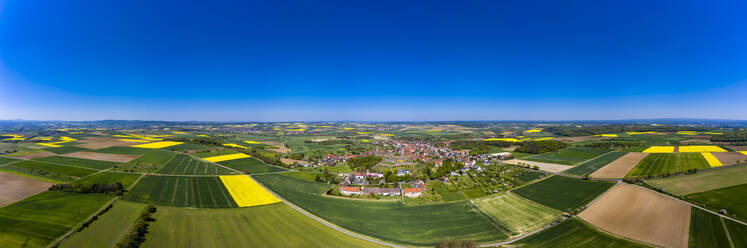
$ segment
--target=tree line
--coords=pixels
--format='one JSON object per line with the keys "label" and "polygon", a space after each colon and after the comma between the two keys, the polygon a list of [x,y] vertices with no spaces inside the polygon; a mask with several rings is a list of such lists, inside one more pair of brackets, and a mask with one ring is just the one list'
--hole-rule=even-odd
{"label": "tree line", "polygon": [[95,183],[91,184],[85,183],[58,184],[53,185],[48,189],[51,191],[56,191],[76,193],[101,193],[108,194],[123,195],[125,188],[121,183],[117,182],[118,183]]}
{"label": "tree line", "polygon": [[156,207],[152,205],[148,205],[143,210],[133,226],[130,229],[118,242],[114,247],[121,248],[135,248],[140,247],[145,240],[145,237],[148,231],[149,223],[156,220],[152,218],[152,214],[157,211]]}
{"label": "tree line", "polygon": [[543,140],[541,141],[527,141],[519,143],[519,147],[514,151],[523,153],[536,154],[544,153],[554,151],[568,147],[567,144],[563,142],[554,140]]}

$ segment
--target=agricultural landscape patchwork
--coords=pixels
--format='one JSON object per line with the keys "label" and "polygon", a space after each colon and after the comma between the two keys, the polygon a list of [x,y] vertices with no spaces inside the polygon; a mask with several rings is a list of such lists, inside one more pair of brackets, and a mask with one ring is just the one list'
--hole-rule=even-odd
{"label": "agricultural landscape patchwork", "polygon": [[747,134],[745,123],[671,122],[507,122],[491,121],[437,122],[326,122],[249,123],[121,121],[63,122],[1,121],[0,126],[0,247],[446,247],[450,244],[492,247],[747,247]]}

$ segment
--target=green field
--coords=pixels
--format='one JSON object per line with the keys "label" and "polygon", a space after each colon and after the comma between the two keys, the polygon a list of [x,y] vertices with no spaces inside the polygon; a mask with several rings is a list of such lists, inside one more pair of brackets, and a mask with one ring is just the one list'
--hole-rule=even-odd
{"label": "green field", "polygon": [[175,157],[165,166],[158,171],[159,174],[186,175],[220,175],[235,174],[234,172],[222,167],[215,165],[203,160],[195,158],[189,155],[180,154]]}
{"label": "green field", "polygon": [[235,247],[379,247],[378,245],[345,235],[323,225],[281,203],[247,208],[225,209],[187,209],[168,207],[160,207],[154,217],[156,220],[151,227],[143,247],[202,247],[206,248]]}
{"label": "green field", "polygon": [[650,184],[661,188],[665,191],[677,195],[685,195],[738,185],[745,183],[745,178],[747,178],[747,166],[738,166],[734,167],[726,168],[703,172],[691,175],[684,175],[673,177],[649,180],[645,181]]}
{"label": "green field", "polygon": [[114,168],[117,170],[147,172],[156,172],[168,164],[177,154],[177,153],[165,150],[157,149],[150,149],[139,157],[125,164],[121,164],[119,168]]}
{"label": "green field", "polygon": [[140,180],[136,186],[124,197],[124,199],[138,202],[151,203],[159,205],[201,208],[223,208],[238,207],[218,177],[196,177],[174,176],[146,176]]}
{"label": "green field", "polygon": [[227,167],[247,173],[251,174],[286,171],[286,169],[281,168],[269,165],[264,163],[258,159],[254,158],[243,158],[245,159],[240,159],[224,161],[217,163]]}
{"label": "green field", "polygon": [[72,180],[89,175],[96,172],[96,170],[75,167],[53,164],[30,160],[26,160],[1,167],[7,170],[11,170],[28,174],[37,176],[46,177],[52,179],[66,181]]}
{"label": "green field", "polygon": [[488,214],[513,231],[512,236],[529,232],[537,229],[549,223],[560,216],[561,212],[543,205],[528,200],[515,194],[508,193],[497,197],[493,197],[477,200],[476,199],[475,204]]}
{"label": "green field", "polygon": [[79,194],[60,192],[48,191],[30,197],[18,202],[11,204],[0,209],[0,243],[4,247],[44,247],[58,237],[71,230],[94,213],[113,197],[102,194]]}
{"label": "green field", "polygon": [[142,174],[137,174],[114,172],[109,172],[105,171],[84,178],[74,182],[81,183],[122,183],[125,188],[128,187],[138,179]]}
{"label": "green field", "polygon": [[18,159],[11,158],[7,157],[4,157],[0,156],[0,165],[12,162],[14,161],[18,161]]}
{"label": "green field", "polygon": [[747,247],[747,226],[741,224],[727,219],[723,219],[726,225],[731,238],[733,243],[734,243],[734,247]]}
{"label": "green field", "polygon": [[743,184],[741,185],[733,186],[720,189],[697,193],[686,196],[686,200],[718,212],[721,208],[727,210],[729,216],[743,221],[747,221],[747,184]]}
{"label": "green field", "polygon": [[234,154],[239,153],[233,150],[223,149],[224,148],[219,148],[219,149],[208,151],[210,152],[195,153],[191,155],[202,158],[217,156],[224,155]]}
{"label": "green field", "polygon": [[113,162],[93,160],[77,158],[70,157],[56,156],[49,156],[51,157],[46,157],[35,159],[34,160],[47,162],[82,167],[98,170],[102,170],[110,168],[118,163]]}
{"label": "green field", "polygon": [[535,202],[563,211],[570,211],[578,208],[586,204],[592,200],[598,195],[604,192],[614,185],[613,183],[605,182],[581,180],[559,176],[553,176],[543,180],[514,190],[512,192]]}
{"label": "green field", "polygon": [[181,144],[164,148],[165,149],[173,151],[178,151],[197,150],[210,149],[214,147],[208,146],[195,144],[189,143],[184,143],[182,144]]}
{"label": "green field", "polygon": [[145,204],[123,201],[117,201],[111,209],[101,216],[89,226],[84,229],[80,232],[75,232],[59,246],[63,248],[94,247],[113,247],[129,229],[144,209]]}
{"label": "green field", "polygon": [[730,246],[724,226],[720,217],[697,208],[693,207],[691,210],[691,218],[689,234],[689,247],[728,247]]}
{"label": "green field", "polygon": [[315,179],[317,175],[321,175],[320,173],[308,172],[293,171],[289,171],[287,172],[283,172],[282,175],[299,179],[305,180],[311,182],[315,182]]}
{"label": "green field", "polygon": [[572,147],[557,151],[545,153],[529,157],[522,158],[525,160],[540,162],[559,164],[568,165],[573,165],[594,158],[610,151],[609,149],[594,148],[580,147]]}
{"label": "green field", "polygon": [[691,169],[706,169],[710,167],[706,161],[700,153],[654,153],[647,156],[642,160],[632,169],[628,173],[625,177],[633,178],[653,176],[657,176],[676,173],[685,172]]}
{"label": "green field", "polygon": [[617,151],[613,151],[606,154],[578,165],[568,170],[564,171],[564,173],[581,176],[592,173],[626,154],[626,152]]}
{"label": "green field", "polygon": [[58,154],[63,154],[75,152],[80,151],[90,151],[89,149],[73,146],[65,146],[61,147],[45,148],[44,150],[52,152]]}
{"label": "green field", "polygon": [[559,248],[570,247],[609,248],[636,247],[647,247],[647,246],[623,239],[615,237],[597,230],[593,227],[575,218],[571,218],[561,223],[511,244],[520,247],[555,247]]}
{"label": "green field", "polygon": [[482,242],[505,240],[510,232],[507,227],[501,225],[479,211],[469,202],[460,202],[430,205],[406,206],[397,201],[351,200],[346,199],[326,197],[319,195],[329,187],[329,184],[315,183],[275,174],[255,175],[254,178],[286,199],[310,212],[344,228],[380,239],[410,245],[433,245],[444,239],[466,239]]}

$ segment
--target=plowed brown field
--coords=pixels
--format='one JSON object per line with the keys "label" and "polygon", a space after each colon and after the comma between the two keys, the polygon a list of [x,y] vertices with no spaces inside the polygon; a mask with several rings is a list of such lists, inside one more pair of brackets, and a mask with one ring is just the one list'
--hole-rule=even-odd
{"label": "plowed brown field", "polygon": [[612,162],[596,171],[589,176],[596,178],[622,178],[639,162],[649,154],[646,153],[630,152]]}
{"label": "plowed brown field", "polygon": [[79,151],[81,152],[76,152],[58,155],[61,156],[78,158],[87,159],[105,161],[115,162],[119,162],[123,163],[128,162],[134,159],[139,157],[140,155],[116,154],[89,152]]}
{"label": "plowed brown field", "polygon": [[0,207],[23,199],[27,197],[47,190],[52,184],[47,182],[32,179],[25,177],[3,172],[0,172]]}

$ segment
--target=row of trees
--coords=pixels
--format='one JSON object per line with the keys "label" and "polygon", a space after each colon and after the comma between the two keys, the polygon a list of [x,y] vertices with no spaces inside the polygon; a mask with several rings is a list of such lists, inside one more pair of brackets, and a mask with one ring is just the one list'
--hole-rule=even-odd
{"label": "row of trees", "polygon": [[123,195],[125,188],[121,183],[117,182],[118,183],[95,183],[91,184],[85,183],[58,184],[53,185],[48,189],[51,191],[56,191],[76,193],[101,193],[108,194]]}
{"label": "row of trees", "polygon": [[515,143],[504,141],[493,141],[471,140],[458,140],[450,143],[449,145],[451,149],[458,150],[470,150],[471,155],[485,154],[489,152],[492,147],[497,147],[502,148],[509,147]]}
{"label": "row of trees", "polygon": [[562,136],[583,136],[610,133],[637,132],[658,131],[664,132],[685,131],[704,131],[709,129],[703,127],[681,126],[662,126],[640,125],[614,124],[609,125],[597,125],[577,127],[575,126],[557,126],[547,127],[544,131],[550,132]]}
{"label": "row of trees", "polygon": [[372,156],[360,156],[362,157],[358,157],[352,158],[348,160],[348,164],[353,170],[362,171],[372,170],[375,165],[382,161],[382,157]]}
{"label": "row of trees", "polygon": [[149,223],[153,221],[152,214],[157,211],[156,207],[152,205],[148,205],[141,213],[135,223],[130,229],[123,237],[114,247],[121,248],[135,248],[140,247],[145,240],[145,237],[148,231]]}
{"label": "row of trees", "polygon": [[747,142],[747,132],[739,132],[735,133],[731,133],[720,135],[713,135],[710,140],[713,142]]}
{"label": "row of trees", "polygon": [[607,148],[625,148],[642,146],[645,144],[641,141],[602,141],[598,142],[595,142],[583,145],[586,147]]}

